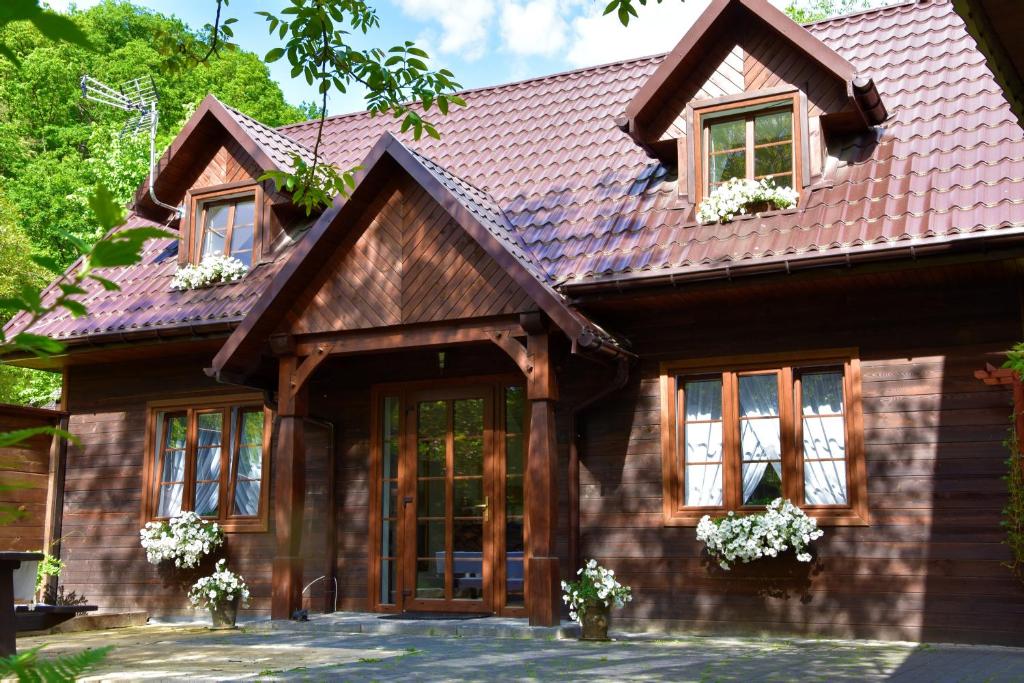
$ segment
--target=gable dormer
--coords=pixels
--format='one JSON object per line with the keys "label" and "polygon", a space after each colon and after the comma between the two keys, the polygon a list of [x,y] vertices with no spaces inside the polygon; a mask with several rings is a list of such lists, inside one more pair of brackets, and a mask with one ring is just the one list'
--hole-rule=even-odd
{"label": "gable dormer", "polygon": [[[287,195],[277,191],[272,182],[258,180],[268,170],[290,170],[294,153],[311,163],[312,153],[294,141],[220,102],[214,96],[207,96],[167,149],[156,165],[151,188],[149,177],[136,192],[134,211],[152,220],[163,221],[179,230],[178,264],[197,263],[205,256],[218,253],[236,257],[250,268],[270,257],[275,245],[299,214]],[[180,207],[178,218],[162,204]]]}
{"label": "gable dormer", "polygon": [[821,176],[829,137],[865,132],[887,118],[885,109],[871,79],[857,73],[849,62],[764,0],[714,0],[630,102],[620,123],[639,144],[670,165],[679,164],[679,194],[695,205],[718,184],[732,177],[768,178],[801,191]]}

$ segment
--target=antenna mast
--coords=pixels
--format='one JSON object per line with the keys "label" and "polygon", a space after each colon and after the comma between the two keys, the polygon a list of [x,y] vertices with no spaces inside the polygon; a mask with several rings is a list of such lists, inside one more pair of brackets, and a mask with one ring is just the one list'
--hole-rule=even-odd
{"label": "antenna mast", "polygon": [[179,215],[181,211],[178,207],[162,202],[156,197],[153,184],[156,164],[156,138],[159,114],[158,109],[158,92],[152,77],[140,77],[122,84],[116,88],[110,86],[85,74],[81,79],[80,84],[83,97],[88,100],[129,112],[130,116],[121,131],[121,137],[128,133],[135,135],[145,128],[149,127],[150,155],[148,190],[150,197],[154,203]]}

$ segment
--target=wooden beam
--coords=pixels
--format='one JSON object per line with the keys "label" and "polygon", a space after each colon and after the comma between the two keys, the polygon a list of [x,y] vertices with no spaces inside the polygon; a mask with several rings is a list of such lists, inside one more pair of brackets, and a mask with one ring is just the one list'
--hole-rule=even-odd
{"label": "wooden beam", "polygon": [[557,446],[555,426],[555,405],[557,398],[557,389],[550,351],[550,337],[546,334],[529,334],[527,350],[532,370],[528,376],[527,397],[530,403],[529,442],[525,488],[526,516],[526,537],[528,545],[527,585],[528,591],[526,599],[530,625],[556,626],[560,619],[559,578],[559,562],[555,552],[555,539],[557,527]]}
{"label": "wooden beam", "polygon": [[502,330],[491,333],[491,341],[509,355],[526,377],[529,377],[532,371],[532,367],[527,350],[515,337],[512,331],[508,330]]}
{"label": "wooden beam", "polygon": [[388,328],[348,331],[325,335],[319,334],[311,338],[298,338],[294,351],[301,356],[310,356],[316,353],[321,345],[328,344],[327,355],[352,355],[394,350],[402,350],[494,341],[492,335],[498,332],[508,335],[521,336],[526,334],[513,319],[505,318],[488,321],[446,322],[412,327]]}
{"label": "wooden beam", "polygon": [[275,555],[273,564],[271,613],[272,619],[287,619],[302,605],[301,596],[303,569],[301,544],[305,495],[305,419],[307,412],[307,393],[304,385],[294,392],[289,390],[298,367],[298,359],[294,356],[286,356],[279,359],[279,387],[277,444],[272,463],[272,473],[274,489]]}

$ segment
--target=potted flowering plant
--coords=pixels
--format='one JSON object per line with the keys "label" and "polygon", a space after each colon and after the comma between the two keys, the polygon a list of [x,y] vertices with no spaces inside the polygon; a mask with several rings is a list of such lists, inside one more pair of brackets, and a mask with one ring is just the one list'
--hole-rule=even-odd
{"label": "potted flowering plant", "polygon": [[630,588],[619,583],[614,576],[614,571],[600,566],[595,560],[591,559],[576,574],[581,578],[572,582],[562,581],[563,601],[569,606],[571,618],[582,626],[581,640],[608,640],[608,630],[611,607],[621,608],[632,599]]}
{"label": "potted flowering plant", "polygon": [[817,526],[816,519],[809,517],[787,499],[777,498],[767,505],[764,513],[737,516],[731,510],[726,517],[714,520],[706,514],[699,522],[697,528],[697,538],[704,543],[709,555],[718,561],[722,569],[729,570],[733,563],[747,563],[763,557],[775,557],[792,548],[799,562],[810,562],[812,557],[808,550],[809,544],[825,534]]}
{"label": "potted flowering plant", "polygon": [[248,269],[244,263],[236,258],[219,254],[212,254],[203,258],[200,263],[183,266],[177,269],[172,279],[171,289],[182,290],[191,290],[204,287],[223,282],[233,282],[240,279],[247,273]]}
{"label": "potted flowering plant", "polygon": [[797,204],[798,194],[793,188],[777,186],[771,179],[763,179],[759,181],[743,178],[731,178],[714,189],[700,204],[697,210],[697,217],[700,223],[729,222],[735,215],[755,213],[766,210],[791,208]]}
{"label": "potted flowering plant", "polygon": [[224,543],[224,535],[217,523],[204,520],[193,511],[184,511],[166,521],[148,522],[140,532],[141,545],[145,549],[148,561],[152,564],[173,561],[175,567],[184,568],[195,568],[203,558]]}
{"label": "potted flowering plant", "polygon": [[249,590],[243,578],[226,568],[226,559],[221,559],[217,563],[213,574],[199,579],[189,591],[189,600],[194,606],[209,609],[214,630],[235,628],[239,604],[248,604]]}

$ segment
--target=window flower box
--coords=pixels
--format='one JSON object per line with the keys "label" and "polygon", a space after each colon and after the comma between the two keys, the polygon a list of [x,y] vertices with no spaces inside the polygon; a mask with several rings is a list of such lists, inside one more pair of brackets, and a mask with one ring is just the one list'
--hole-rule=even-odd
{"label": "window flower box", "polygon": [[248,272],[248,268],[243,262],[236,258],[219,254],[205,256],[200,263],[187,265],[179,267],[173,277],[171,287],[176,290],[191,290],[208,287],[220,283],[226,283],[238,281]]}
{"label": "window flower box", "polygon": [[813,559],[808,549],[810,543],[824,535],[824,531],[818,529],[816,520],[808,516],[788,500],[777,498],[766,506],[765,512],[739,516],[731,511],[724,517],[716,520],[705,514],[697,526],[697,539],[703,542],[709,555],[725,570],[729,570],[735,563],[747,563],[763,558],[775,558],[792,549],[798,562],[809,562]]}
{"label": "window flower box", "polygon": [[697,210],[697,217],[700,223],[728,222],[738,215],[752,214],[771,210],[791,208],[797,204],[798,194],[793,188],[776,186],[772,180],[766,179],[759,181],[741,178],[732,178],[715,188],[700,204]]}

